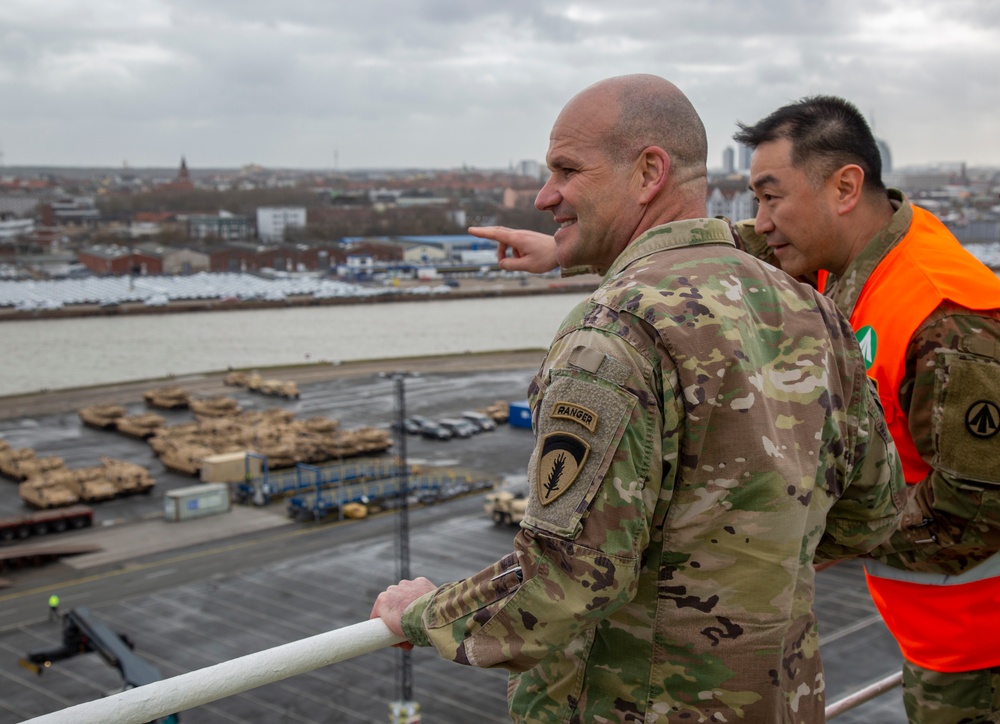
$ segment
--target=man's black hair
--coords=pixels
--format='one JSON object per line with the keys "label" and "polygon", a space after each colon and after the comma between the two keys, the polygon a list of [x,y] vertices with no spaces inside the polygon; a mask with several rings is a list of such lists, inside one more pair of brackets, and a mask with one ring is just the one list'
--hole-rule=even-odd
{"label": "man's black hair", "polygon": [[848,164],[857,164],[864,172],[864,187],[871,192],[886,192],[881,176],[882,170],[881,157],[872,131],[858,108],[845,99],[833,96],[820,95],[805,98],[780,108],[753,125],[738,123],[740,130],[734,136],[734,140],[753,149],[764,143],[786,138],[792,142],[792,165],[805,169],[815,183],[819,183],[836,170]]}

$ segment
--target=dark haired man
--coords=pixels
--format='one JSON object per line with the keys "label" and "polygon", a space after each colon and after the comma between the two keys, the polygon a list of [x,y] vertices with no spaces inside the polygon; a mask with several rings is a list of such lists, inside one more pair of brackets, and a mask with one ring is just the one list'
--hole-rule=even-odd
{"label": "dark haired man", "polygon": [[934,216],[882,184],[880,156],[873,135],[858,108],[840,98],[819,95],[781,108],[752,126],[742,125],[734,139],[754,149],[749,183],[760,205],[753,225],[741,227],[739,235],[794,276],[820,272],[820,287],[851,319],[882,401],[890,429],[899,450],[911,497],[901,530],[866,566],[871,594],[904,654],[904,699],[910,721],[925,724],[1000,721],[1000,435],[1000,279],[966,251]]}
{"label": "dark haired man", "polygon": [[535,202],[560,224],[554,253],[561,265],[590,265],[605,275],[600,288],[571,312],[562,325],[530,390],[536,443],[529,467],[530,497],[514,552],[470,578],[438,588],[425,579],[401,582],[379,595],[372,612],[415,645],[433,645],[442,656],[462,663],[510,670],[509,707],[516,722],[754,722],[758,724],[812,724],[823,720],[825,689],[813,609],[813,563],[863,554],[892,534],[902,499],[901,474],[850,326],[830,301],[771,266],[736,250],[727,223],[706,218],[706,142],[700,118],[680,89],[660,77],[640,75],[608,79],[582,91],[565,106],[552,129],[547,160],[551,173]]}

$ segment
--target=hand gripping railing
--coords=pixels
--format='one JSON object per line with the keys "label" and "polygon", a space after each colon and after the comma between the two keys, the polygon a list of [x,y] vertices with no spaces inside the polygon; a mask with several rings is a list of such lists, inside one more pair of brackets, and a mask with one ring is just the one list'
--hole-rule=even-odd
{"label": "hand gripping railing", "polygon": [[29,720],[30,724],[141,724],[271,683],[378,650],[404,641],[389,630],[381,619],[374,619],[328,632],[128,690],[109,697],[81,704]]}

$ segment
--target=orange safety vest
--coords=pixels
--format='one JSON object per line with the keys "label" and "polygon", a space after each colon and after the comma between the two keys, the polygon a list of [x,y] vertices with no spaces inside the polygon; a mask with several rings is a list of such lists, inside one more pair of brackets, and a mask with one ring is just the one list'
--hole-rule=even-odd
{"label": "orange safety vest", "polygon": [[[925,318],[946,299],[971,310],[1000,309],[1000,278],[963,249],[943,224],[930,213],[914,205],[912,222],[906,235],[876,268],[863,287],[850,319],[867,360],[875,356],[867,371],[877,384],[888,427],[898,449],[906,482],[914,485],[925,478],[932,468],[919,454],[910,435],[906,411],[900,406],[898,393],[905,374],[905,355],[911,338]],[[901,571],[877,562],[866,562],[868,585],[874,601],[906,658],[921,667],[942,672],[970,671],[1000,665],[1000,553],[959,577]]]}

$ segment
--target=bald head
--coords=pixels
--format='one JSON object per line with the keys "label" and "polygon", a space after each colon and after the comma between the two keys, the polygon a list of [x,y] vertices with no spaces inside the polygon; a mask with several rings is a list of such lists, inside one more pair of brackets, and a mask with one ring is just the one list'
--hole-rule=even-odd
{"label": "bald head", "polygon": [[697,112],[683,92],[672,83],[660,77],[646,74],[634,74],[603,80],[585,89],[571,100],[563,112],[575,110],[609,113],[604,140],[609,157],[617,164],[631,163],[642,148],[650,146],[660,147],[669,154],[676,182],[707,176],[707,141],[704,126]]}

